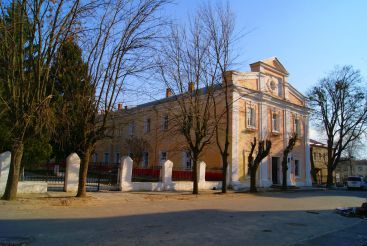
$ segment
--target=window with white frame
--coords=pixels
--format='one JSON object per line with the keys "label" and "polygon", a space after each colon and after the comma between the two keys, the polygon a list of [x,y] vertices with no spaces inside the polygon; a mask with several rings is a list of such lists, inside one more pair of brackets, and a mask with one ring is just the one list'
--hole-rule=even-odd
{"label": "window with white frame", "polygon": [[162,124],[161,126],[162,130],[168,130],[169,123],[169,119],[168,115],[164,115],[166,116],[163,116],[162,120]]}
{"label": "window with white frame", "polygon": [[167,152],[165,151],[161,151],[160,154],[160,164],[162,165],[167,159]]}
{"label": "window with white frame", "polygon": [[105,163],[109,163],[109,153],[104,153],[104,157],[103,162]]}
{"label": "window with white frame", "polygon": [[190,153],[190,151],[185,151],[183,154],[183,167],[186,169],[191,169],[192,167],[192,161]]}
{"label": "window with white frame", "polygon": [[249,106],[248,108],[247,106],[246,119],[246,127],[251,129],[256,128],[256,112],[254,107]]}
{"label": "window with white frame", "polygon": [[149,152],[144,152],[143,155],[143,159],[142,163],[143,167],[146,167],[144,168],[148,167],[149,163]]}
{"label": "window with white frame", "polygon": [[301,135],[301,130],[300,119],[297,117],[295,117],[294,120],[294,133],[296,133],[299,138]]}
{"label": "window with white frame", "polygon": [[135,131],[135,122],[130,122],[128,126],[128,134],[131,136],[133,136]]}
{"label": "window with white frame", "polygon": [[275,112],[272,112],[272,132],[274,132],[278,133],[279,131],[279,114]]}
{"label": "window with white frame", "polygon": [[144,125],[144,129],[145,133],[149,133],[151,129],[151,120],[152,119],[148,118],[146,119],[145,120]]}
{"label": "window with white frame", "polygon": [[295,171],[295,176],[298,177],[300,176],[300,161],[299,160],[295,160],[295,164],[294,162],[295,168],[294,173]]}

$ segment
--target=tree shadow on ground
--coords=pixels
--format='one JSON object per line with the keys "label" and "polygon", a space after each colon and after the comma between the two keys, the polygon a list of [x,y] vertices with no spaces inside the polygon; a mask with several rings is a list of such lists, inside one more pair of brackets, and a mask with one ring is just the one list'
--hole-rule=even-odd
{"label": "tree shadow on ground", "polygon": [[[63,219],[28,219],[0,220],[0,243],[18,240],[33,245],[273,245],[290,245],[300,242],[304,242],[319,235],[324,235],[332,231],[343,230],[357,224],[363,224],[367,230],[367,224],[358,219],[342,217],[329,210],[315,211],[265,211],[243,212],[219,210],[197,210],[161,213],[149,213],[149,206],[146,214],[110,217]],[[109,207],[104,208],[108,214]]]}

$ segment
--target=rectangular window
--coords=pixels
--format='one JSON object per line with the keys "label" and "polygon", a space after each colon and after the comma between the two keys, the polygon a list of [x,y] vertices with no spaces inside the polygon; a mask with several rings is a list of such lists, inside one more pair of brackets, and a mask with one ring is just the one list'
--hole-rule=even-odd
{"label": "rectangular window", "polygon": [[167,152],[163,151],[161,151],[160,154],[160,164],[162,165],[167,159]]}
{"label": "rectangular window", "polygon": [[247,128],[256,128],[256,117],[255,108],[251,107],[248,107],[247,109],[246,120]]}
{"label": "rectangular window", "polygon": [[94,153],[92,157],[93,163],[96,163],[97,161],[98,156],[97,153]]}
{"label": "rectangular window", "polygon": [[135,123],[134,122],[130,122],[128,126],[128,134],[131,136],[133,136],[135,131]]}
{"label": "rectangular window", "polygon": [[183,167],[186,169],[192,169],[192,161],[190,153],[190,151],[185,151],[183,154]]}
{"label": "rectangular window", "polygon": [[120,153],[116,153],[115,158],[115,163],[120,163]]}
{"label": "rectangular window", "polygon": [[300,176],[300,161],[299,160],[295,160],[295,176],[298,177]]}
{"label": "rectangular window", "polygon": [[272,115],[272,132],[274,132],[278,133],[279,131],[279,117],[277,113],[273,112]]}
{"label": "rectangular window", "polygon": [[149,163],[149,153],[148,152],[144,152],[143,155],[143,163],[142,161],[143,167],[147,168],[145,167],[148,167]]}
{"label": "rectangular window", "polygon": [[109,153],[104,153],[104,157],[103,162],[105,163],[109,163]]}
{"label": "rectangular window", "polygon": [[298,137],[301,136],[301,132],[300,121],[298,118],[295,118],[294,121],[294,131],[297,135]]}
{"label": "rectangular window", "polygon": [[162,130],[168,130],[169,122],[169,120],[168,115],[165,115],[162,119]]}
{"label": "rectangular window", "polygon": [[145,120],[144,127],[145,133],[149,133],[151,129],[151,120],[152,119],[148,118]]}

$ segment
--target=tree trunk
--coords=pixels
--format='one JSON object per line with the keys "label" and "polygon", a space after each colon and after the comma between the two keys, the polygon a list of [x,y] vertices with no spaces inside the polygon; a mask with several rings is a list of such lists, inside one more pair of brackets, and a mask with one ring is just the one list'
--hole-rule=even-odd
{"label": "tree trunk", "polygon": [[332,168],[328,166],[327,173],[327,187],[329,188],[333,186],[333,172]]}
{"label": "tree trunk", "polygon": [[90,158],[92,151],[92,147],[87,147],[87,148],[84,154],[81,159],[81,162],[79,174],[79,178],[78,191],[76,197],[86,197],[86,187],[87,179],[88,167]]}
{"label": "tree trunk", "polygon": [[227,156],[226,154],[222,156],[223,164],[223,168],[222,172],[223,174],[222,185],[222,193],[227,193],[227,177],[228,173],[227,175],[228,163]]}
{"label": "tree trunk", "polygon": [[283,163],[285,162],[283,160],[282,167],[282,190],[287,190],[287,173],[288,169],[287,162]]}
{"label": "tree trunk", "polygon": [[2,197],[3,200],[15,200],[16,198],[18,185],[20,170],[23,153],[24,145],[22,141],[13,143],[11,151],[11,163],[7,182],[6,186],[5,191]]}
{"label": "tree trunk", "polygon": [[256,183],[256,170],[253,166],[251,169],[250,167],[250,191],[251,193],[255,193],[257,192]]}
{"label": "tree trunk", "polygon": [[193,163],[193,194],[197,194],[199,193],[198,190],[199,190],[198,187],[198,172],[197,167],[198,169],[197,162],[197,158],[194,158]]}

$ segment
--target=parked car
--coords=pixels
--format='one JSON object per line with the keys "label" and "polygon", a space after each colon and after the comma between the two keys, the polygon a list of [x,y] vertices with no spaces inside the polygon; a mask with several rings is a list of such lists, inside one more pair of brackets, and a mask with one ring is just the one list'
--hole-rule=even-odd
{"label": "parked car", "polygon": [[347,180],[347,186],[348,190],[355,189],[362,189],[367,188],[367,183],[365,182],[363,177],[357,176],[349,176]]}

